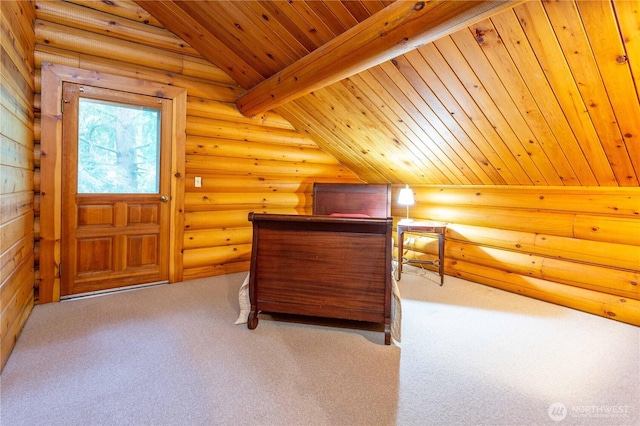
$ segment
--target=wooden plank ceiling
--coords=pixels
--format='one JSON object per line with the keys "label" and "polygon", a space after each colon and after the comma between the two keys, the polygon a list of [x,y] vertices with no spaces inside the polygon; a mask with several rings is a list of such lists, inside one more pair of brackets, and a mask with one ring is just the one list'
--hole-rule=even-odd
{"label": "wooden plank ceiling", "polygon": [[[274,109],[367,182],[434,184],[640,186],[640,0],[550,1],[531,0],[513,3],[505,10],[473,22],[434,41],[283,104]],[[249,90],[310,54],[345,32],[380,13],[394,2],[385,0],[317,1],[177,1],[138,1],[160,23],[188,43],[205,58],[228,73],[243,89]],[[377,33],[385,32],[385,22],[380,22]],[[337,57],[336,68],[343,62]]]}

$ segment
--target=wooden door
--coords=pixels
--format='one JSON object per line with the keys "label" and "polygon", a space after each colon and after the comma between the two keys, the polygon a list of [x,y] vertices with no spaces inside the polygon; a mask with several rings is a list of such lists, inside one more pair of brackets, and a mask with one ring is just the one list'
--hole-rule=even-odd
{"label": "wooden door", "polygon": [[168,281],[170,202],[170,168],[171,100],[64,82],[63,89],[62,164],[62,186],[61,297],[147,283]]}

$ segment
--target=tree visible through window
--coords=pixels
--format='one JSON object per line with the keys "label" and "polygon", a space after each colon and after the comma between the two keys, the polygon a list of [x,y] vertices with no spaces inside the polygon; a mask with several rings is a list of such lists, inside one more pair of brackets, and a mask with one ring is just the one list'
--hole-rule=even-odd
{"label": "tree visible through window", "polygon": [[103,193],[159,193],[160,111],[156,109],[80,98],[79,103],[78,132],[78,193],[90,194]]}

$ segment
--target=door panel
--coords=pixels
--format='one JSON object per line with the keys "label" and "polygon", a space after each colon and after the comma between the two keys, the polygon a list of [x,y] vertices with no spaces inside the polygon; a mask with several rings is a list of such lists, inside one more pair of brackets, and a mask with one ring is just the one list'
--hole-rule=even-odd
{"label": "door panel", "polygon": [[[170,143],[167,139],[171,133],[171,100],[69,83],[63,83],[64,107],[62,133],[63,148],[62,188],[62,253],[61,296],[66,296],[127,286],[168,280],[169,236],[170,204],[167,197],[170,193]],[[142,117],[136,123],[134,117]],[[83,121],[78,123],[79,114]]]}

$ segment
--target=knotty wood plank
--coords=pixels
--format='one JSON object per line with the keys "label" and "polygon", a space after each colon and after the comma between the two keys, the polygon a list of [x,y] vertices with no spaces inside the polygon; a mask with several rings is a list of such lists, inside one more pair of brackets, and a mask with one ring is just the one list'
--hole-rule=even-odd
{"label": "knotty wood plank", "polygon": [[[405,160],[400,163],[400,159],[406,156],[402,148],[403,142],[395,138],[389,118],[378,109],[382,101],[374,98],[372,93],[367,93],[366,84],[360,81],[358,75],[346,80],[340,84],[331,86],[323,90],[316,92],[316,98],[323,104],[332,105],[332,111],[337,112],[336,116],[332,114],[325,118],[330,121],[332,116],[338,118],[337,125],[346,137],[355,128],[363,137],[356,136],[353,141],[358,150],[368,156],[381,156],[378,161],[382,163],[390,158],[397,159],[398,165],[392,164],[386,167],[401,167],[404,174],[421,175],[423,170],[436,177],[435,169],[431,160],[417,153],[416,149],[410,150],[411,154],[410,161]],[[393,141],[393,143],[379,143],[384,140]],[[410,149],[415,147],[409,144]]]}
{"label": "knotty wood plank", "polygon": [[[260,21],[256,21],[247,18],[242,10],[236,6],[239,2],[223,0],[216,0],[215,4],[216,10],[213,10],[210,18],[215,19],[222,28],[226,28],[226,32],[232,34],[236,40],[232,41],[237,47],[250,46],[254,56],[259,63],[259,68],[256,68],[262,75],[269,76],[295,61],[299,56],[284,50],[280,47],[283,44],[275,39],[272,42],[265,32],[265,28]],[[223,13],[217,12],[220,7]]]}
{"label": "knotty wood plank", "polygon": [[3,245],[4,252],[0,256],[0,282],[8,283],[8,277],[15,272],[19,265],[24,262],[28,262],[28,258],[33,254],[34,248],[34,236],[33,232],[28,232],[19,240],[12,245]]}
{"label": "knotty wood plank", "polygon": [[27,146],[11,140],[0,134],[0,164],[30,170],[32,170],[34,166],[34,162],[33,141],[23,141]]}
{"label": "knotty wood plank", "polygon": [[[342,158],[348,161],[352,165],[360,170],[364,170],[364,173],[360,172],[359,177],[366,182],[389,182],[392,178],[392,173],[388,173],[388,164],[378,164],[377,167],[365,167],[362,152],[357,151],[357,146],[349,135],[341,141],[346,142],[340,144],[333,142],[340,138],[337,127],[328,128],[323,120],[322,111],[305,108],[306,102],[312,97],[304,97],[296,100],[289,106],[282,106],[277,109],[280,112],[293,124],[298,128],[314,136],[321,141],[318,146],[325,151],[338,158]],[[315,111],[312,115],[307,111]]]}
{"label": "knotty wood plank", "polygon": [[14,321],[18,318],[23,306],[33,302],[34,265],[33,252],[31,255],[25,258],[17,267],[7,279],[0,284],[0,341],[4,340]]}
{"label": "knotty wood plank", "polygon": [[[391,170],[404,181],[414,181],[426,175],[440,181],[447,180],[433,164],[432,160],[426,157],[411,144],[405,144],[396,138],[392,130],[393,124],[389,122],[389,118],[380,109],[383,102],[377,95],[366,90],[367,84],[358,76],[354,76],[337,85],[333,85],[315,93],[320,103],[317,108],[326,108],[319,105],[332,105],[332,114],[327,114],[326,120],[335,120],[335,116],[340,120],[337,126],[343,133],[344,137],[353,138],[355,146],[361,153],[365,153],[370,158],[375,158],[376,162]],[[361,131],[364,137],[354,136],[350,134],[352,128]],[[403,146],[409,147],[408,151],[403,149]],[[391,164],[383,165],[392,159]]]}
{"label": "knotty wood plank", "polygon": [[[286,64],[288,65],[309,52],[291,33],[283,29],[277,20],[270,18],[268,13],[262,6],[262,2],[231,2],[233,6],[239,10],[244,19],[249,20],[264,37],[264,43],[268,49],[266,51],[274,46],[278,48],[286,58]],[[248,29],[244,28],[245,32]]]}
{"label": "knotty wood plank", "polygon": [[29,317],[34,305],[34,291],[32,287],[29,293],[26,295],[26,303],[18,314],[7,331],[5,339],[0,344],[0,370],[4,367],[15,344],[21,332],[24,325]]}
{"label": "knotty wood plank", "polygon": [[34,182],[34,172],[30,170],[2,165],[0,163],[0,175],[2,178],[0,181],[0,194],[14,193],[32,190]]}
{"label": "knotty wood plank", "polygon": [[511,11],[496,15],[491,18],[491,22],[498,32],[500,39],[528,89],[530,94],[550,129],[569,161],[579,183],[583,185],[598,185],[598,180],[586,155],[578,141],[557,99],[552,87],[544,77],[544,72],[515,14]]}
{"label": "knotty wood plank", "polygon": [[[33,112],[29,110],[33,100],[33,91],[32,87],[31,76],[24,77],[10,60],[4,49],[0,47],[0,52],[2,55],[2,63],[0,66],[0,82],[3,84],[0,98],[3,108],[6,108],[18,117],[25,125],[30,126],[33,118]],[[26,78],[30,79],[28,84]]]}
{"label": "knotty wood plank", "polygon": [[[190,33],[189,27],[196,23],[206,37],[202,37],[193,40],[202,55],[216,65],[224,59],[226,66],[222,67],[244,87],[243,82],[247,80],[247,76],[238,76],[240,69],[245,73],[250,69],[250,76],[256,76],[257,83],[265,78],[274,73],[277,66],[268,62],[266,54],[262,57],[251,52],[246,46],[252,46],[255,42],[246,40],[246,34],[238,33],[237,25],[240,23],[230,21],[225,18],[226,11],[216,2],[175,2],[167,1],[168,7],[177,10],[173,13],[185,14],[186,26],[184,32],[179,34],[186,39],[194,38]],[[220,52],[216,52],[217,56],[208,55],[212,43],[220,45],[219,50],[227,49],[232,53],[226,58],[220,58]],[[170,19],[166,23],[167,28],[174,28],[175,24]],[[236,66],[230,61],[236,59]]]}
{"label": "knotty wood plank", "polygon": [[[520,75],[519,71],[511,59],[495,29],[488,19],[470,26],[469,31],[458,31],[451,36],[482,80],[485,87],[503,110],[512,112],[505,114],[511,125],[518,133],[521,140],[528,141],[527,150],[532,153],[532,158],[550,185],[580,185],[577,177],[557,140],[554,136]],[[480,56],[482,51],[486,57]]]}
{"label": "knotty wood plank", "polygon": [[[545,173],[544,160],[548,160],[541,155],[535,144],[529,143],[532,139],[520,134],[522,129],[511,124],[512,119],[522,126],[521,117],[519,119],[511,100],[505,92],[500,90],[500,84],[494,84],[490,78],[483,75],[486,70],[478,70],[477,65],[473,65],[473,58],[468,58],[458,49],[452,37],[447,37],[434,42],[435,47],[440,51],[452,69],[456,70],[456,75],[464,85],[470,97],[479,107],[486,118],[493,126],[500,137],[513,153],[517,161],[526,172],[532,183],[536,185],[542,185],[549,184],[546,177],[551,173]],[[497,97],[492,99],[492,95]]]}
{"label": "knotty wood plank", "polygon": [[[441,102],[439,117],[449,116],[455,124],[448,125],[449,129],[455,128],[457,124],[462,130],[461,135],[468,135],[470,139],[466,145],[476,144],[480,149],[482,161],[490,162],[500,174],[500,178],[495,178],[493,183],[517,183],[518,181],[515,176],[506,165],[501,155],[497,155],[501,147],[495,148],[484,135],[474,122],[472,109],[476,106],[472,103],[459,104],[454,95],[459,89],[454,88],[461,83],[450,73],[444,75],[454,78],[441,81],[440,77],[426,60],[419,50],[415,50],[395,59],[393,63],[411,82],[415,89],[424,97],[428,97],[430,106],[434,107]],[[444,60],[438,60],[435,55],[438,50],[432,50],[433,57],[440,65],[440,73],[447,72]],[[505,147],[504,152],[508,152]]]}
{"label": "knotty wood plank", "polygon": [[613,4],[615,11],[616,17],[620,30],[624,44],[624,48],[626,52],[627,60],[632,70],[635,70],[634,75],[636,87],[640,87],[640,73],[636,71],[640,69],[640,33],[638,30],[640,27],[640,5],[638,2],[623,0],[614,0]]}
{"label": "knotty wood plank", "polygon": [[[33,42],[33,35],[29,36],[30,31],[21,29],[23,25],[29,25],[32,23],[25,20],[23,14],[24,10],[18,2],[1,2],[2,13],[0,19],[0,37],[3,41],[2,46],[0,48],[3,52],[1,65],[3,74],[6,78],[11,79],[15,82],[14,90],[19,89],[20,93],[23,93],[23,98],[29,102],[32,96],[28,93],[33,91],[33,84],[32,77],[34,72],[33,59],[33,44],[28,44]],[[22,25],[17,25],[10,22],[10,18]]]}
{"label": "knotty wood plank", "polygon": [[[454,100],[448,97],[451,101],[449,111],[445,105],[446,99],[441,100],[427,84],[442,84],[438,80],[427,77],[423,79],[419,73],[431,72],[429,68],[418,53],[414,52],[395,58],[392,63],[409,83],[418,96],[424,101],[451,134],[452,138],[462,145],[471,158],[470,162],[476,162],[476,174],[487,179],[484,183],[491,184],[504,184],[508,183],[503,177],[502,162],[493,149],[468,119]],[[415,61],[420,61],[419,66]]]}
{"label": "knotty wood plank", "polygon": [[[3,224],[27,213],[33,209],[34,199],[34,193],[30,190],[26,190],[26,191],[3,194],[0,195],[0,224]],[[3,248],[4,246],[4,240],[3,242]]]}
{"label": "knotty wood plank", "polygon": [[[355,0],[357,1],[339,2],[344,4],[348,11],[356,20],[356,24],[363,21],[367,19],[372,15],[373,15],[372,10],[375,10],[376,13],[384,8],[380,2],[371,1],[366,3],[359,0]],[[333,3],[332,1],[327,3]]]}
{"label": "knotty wood plank", "polygon": [[[423,151],[418,150],[413,143],[407,143],[398,139],[397,135],[393,132],[394,124],[390,120],[385,109],[384,101],[376,93],[369,91],[367,83],[363,80],[359,74],[341,82],[342,86],[347,90],[350,96],[358,100],[358,104],[362,106],[362,116],[369,120],[372,132],[372,146],[367,153],[372,154],[380,153],[379,162],[384,163],[393,160],[389,166],[403,182],[422,181],[429,179],[440,182],[449,182],[448,178],[434,164],[433,156],[425,156]],[[341,92],[345,89],[336,86]],[[381,144],[380,140],[389,142]],[[406,173],[407,177],[402,176]]]}
{"label": "knotty wood plank", "polygon": [[405,135],[405,139],[399,142],[412,148],[420,160],[426,159],[431,162],[446,179],[446,183],[442,181],[438,183],[469,184],[470,180],[464,173],[460,173],[459,167],[450,159],[451,149],[444,142],[435,131],[428,133],[429,127],[424,123],[418,124],[410,113],[406,112],[403,108],[404,104],[409,105],[408,101],[400,94],[393,96],[386,90],[392,82],[387,79],[383,81],[378,81],[375,76],[376,68],[360,73],[356,78],[360,78],[371,90],[365,91],[371,95],[375,94],[380,101],[375,103],[385,106],[386,123],[391,127],[393,133]]}
{"label": "knotty wood plank", "polygon": [[[299,106],[306,111],[315,111],[312,114],[317,122],[331,123],[331,136],[324,139],[325,144],[330,144],[334,141],[341,138],[348,143],[348,149],[343,149],[344,153],[352,152],[354,160],[363,164],[367,161],[358,160],[358,156],[373,154],[371,150],[375,148],[375,137],[380,135],[366,117],[362,105],[358,102],[345,91],[341,91],[339,87],[332,87],[315,92],[314,95],[300,100]],[[357,130],[360,136],[356,138],[349,129]],[[339,147],[340,143],[335,145]]]}
{"label": "knotty wood plank", "polygon": [[269,1],[267,2],[259,2],[261,7],[263,7],[270,20],[275,20],[283,29],[283,31],[289,33],[309,52],[314,50],[324,43],[318,38],[317,34],[313,31],[293,8],[281,1]]}
{"label": "knotty wood plank", "polygon": [[168,2],[153,1],[155,2],[141,2],[143,6],[155,16],[161,16],[166,20],[171,22],[171,26],[164,25],[171,28],[173,32],[199,51],[202,56],[228,73],[243,87],[251,87],[264,79],[252,66],[244,61],[232,50],[207,29],[207,25],[187,18],[188,10],[182,9],[187,5]]}
{"label": "knotty wood plank", "polygon": [[9,110],[5,108],[4,103],[0,107],[0,114],[2,117],[2,121],[0,121],[0,134],[4,135],[7,139],[11,139],[13,141],[19,141],[21,145],[28,147],[32,143],[33,137],[33,130],[30,123],[27,123],[19,119]]}
{"label": "knotty wood plank", "polygon": [[19,216],[14,219],[1,224],[0,227],[0,236],[2,237],[3,249],[10,247],[18,242],[26,235],[30,235],[33,233],[34,221],[34,215],[33,211],[29,211],[23,215]]}
{"label": "knotty wood plank", "polygon": [[[355,2],[335,2],[331,1],[324,3],[325,7],[329,9],[335,18],[335,20],[341,24],[342,29],[343,30],[335,33],[342,33],[347,29],[352,27],[358,24],[363,19],[353,13],[352,7],[357,3]],[[372,13],[368,13],[364,18],[365,19],[369,17]]]}
{"label": "knotty wood plank", "polygon": [[376,76],[385,87],[396,87],[407,99],[400,98],[401,104],[411,118],[415,119],[418,126],[425,130],[436,143],[441,146],[443,151],[459,171],[467,178],[469,182],[475,184],[482,183],[489,184],[493,183],[489,177],[467,150],[466,146],[460,143],[434,112],[431,107],[418,93],[413,86],[399,71],[390,61],[373,68],[369,71]]}
{"label": "knotty wood plank", "polygon": [[290,28],[293,28],[289,20],[287,20],[277,12],[272,13],[272,9],[268,7],[272,2],[258,2],[250,1],[235,5],[241,8],[250,19],[262,21],[269,34],[268,38],[271,39],[272,37],[280,43],[284,44],[293,57],[297,58],[302,57],[310,52],[308,44],[302,41],[300,37],[296,37]]}
{"label": "knotty wood plank", "polygon": [[[627,170],[628,174],[623,182],[619,180],[620,185],[631,186],[637,186],[640,181],[640,136],[636,131],[640,122],[640,104],[638,100],[638,89],[635,85],[617,22],[611,2],[576,2],[581,17],[599,70],[606,90],[607,98],[612,107],[620,138],[613,139],[607,138],[602,138],[606,152],[616,152],[618,161],[632,164]],[[590,105],[594,111],[592,115],[602,119],[599,104],[605,103],[605,99],[598,101],[598,105]]]}
{"label": "knotty wood plank", "polygon": [[6,1],[0,2],[0,8],[3,21],[3,24],[8,26],[1,31],[6,31],[11,33],[11,39],[3,39],[3,41],[10,40],[11,44],[15,45],[18,51],[23,52],[25,64],[28,68],[32,68],[32,64],[29,58],[31,57],[34,43],[34,35],[32,27],[35,16],[35,11],[32,2]]}
{"label": "knotty wood plank", "polygon": [[[11,120],[16,119],[29,128],[33,128],[34,113],[34,109],[32,105],[33,92],[30,88],[25,92],[18,90],[12,82],[10,82],[3,73],[0,77],[0,85],[2,85],[2,89],[0,92],[0,105],[5,110],[9,112],[14,116]],[[22,143],[27,144],[31,141],[23,140]]]}
{"label": "knotty wood plank", "polygon": [[[534,165],[527,159],[523,165],[522,156],[528,157],[519,143],[514,144],[515,137],[506,142],[497,131],[497,123],[493,125],[487,118],[481,105],[477,104],[466,88],[470,84],[480,87],[478,82],[469,66],[454,45],[451,51],[452,43],[449,39],[448,57],[445,57],[433,43],[419,49],[420,54],[449,92],[489,143],[498,154],[519,184],[530,184],[534,183],[528,172]],[[471,83],[461,81],[459,77],[462,72],[471,79]],[[495,111],[498,119],[501,115],[496,110],[496,106],[491,102],[486,105]]]}
{"label": "knotty wood plank", "polygon": [[[306,24],[306,25],[313,34],[319,41],[318,46],[322,46],[334,38],[336,35],[329,27],[314,11],[306,2],[284,1],[278,3],[282,9],[292,9]],[[300,27],[305,29],[305,24]]]}
{"label": "knotty wood plank", "polygon": [[[562,32],[555,33],[549,30],[549,20],[542,5],[537,2],[527,2],[514,8],[517,17],[540,64],[542,69],[554,92],[570,125],[584,152],[600,185],[611,186],[618,186],[617,177],[620,173],[615,174],[605,152],[583,100],[578,87],[559,42],[558,38]],[[575,39],[568,44],[571,46],[579,39]]]}
{"label": "knotty wood plank", "polygon": [[359,0],[359,2],[348,2],[354,4],[358,3],[362,5],[362,6],[366,11],[369,15],[373,15],[379,12],[386,7],[394,2],[392,1],[370,0]]}
{"label": "knotty wood plank", "polygon": [[616,118],[610,102],[609,96],[591,46],[581,22],[579,12],[572,1],[561,5],[545,6],[546,11],[556,31],[558,40],[565,51],[572,51],[571,55],[565,55],[585,104],[587,110],[606,156],[614,171],[618,184],[623,186],[634,185],[630,179],[636,180],[632,165],[628,155],[625,151],[622,135],[616,122]]}
{"label": "knotty wood plank", "polygon": [[339,35],[355,24],[353,24],[346,26],[338,19],[336,17],[332,9],[336,9],[340,13],[349,15],[352,20],[354,18],[343,8],[331,7],[332,2],[337,6],[343,6],[342,2],[306,1],[305,5],[314,13],[318,20],[328,27],[329,31],[335,35]]}

